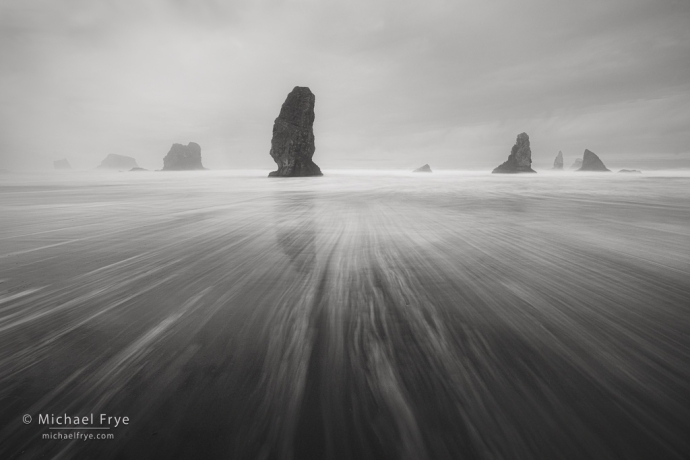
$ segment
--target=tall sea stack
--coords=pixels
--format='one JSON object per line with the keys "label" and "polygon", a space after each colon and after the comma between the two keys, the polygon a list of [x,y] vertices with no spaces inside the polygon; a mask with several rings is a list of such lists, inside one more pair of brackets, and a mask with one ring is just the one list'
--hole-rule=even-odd
{"label": "tall sea stack", "polygon": [[608,172],[610,172],[610,170],[606,168],[604,164],[598,156],[593,152],[587,149],[586,149],[583,156],[582,165],[578,171]]}
{"label": "tall sea stack", "polygon": [[186,146],[179,144],[173,144],[170,150],[163,160],[164,164],[163,171],[169,171],[194,170],[205,170],[202,164],[201,157],[201,148],[197,143],[191,142]]}
{"label": "tall sea stack", "polygon": [[555,170],[563,170],[563,156],[561,151],[559,151],[558,154],[555,159],[554,164],[552,169]]}
{"label": "tall sea stack", "polygon": [[517,140],[510,153],[508,160],[493,170],[493,173],[525,173],[523,172],[533,173],[537,172],[531,168],[531,153],[529,137],[526,133],[523,132],[517,136]]}
{"label": "tall sea stack", "polygon": [[269,177],[322,176],[321,170],[312,160],[315,150],[315,140],[313,132],[315,96],[308,87],[295,87],[289,94],[283,104],[279,115],[274,123],[270,154],[278,166],[277,170],[269,173]]}

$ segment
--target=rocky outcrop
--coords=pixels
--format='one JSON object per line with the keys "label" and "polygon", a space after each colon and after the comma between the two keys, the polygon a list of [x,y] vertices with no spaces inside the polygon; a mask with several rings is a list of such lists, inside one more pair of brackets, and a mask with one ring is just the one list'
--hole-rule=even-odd
{"label": "rocky outcrop", "polygon": [[579,169],[582,165],[582,159],[578,158],[579,159],[576,159],[572,166],[570,168],[571,170],[575,169]]}
{"label": "rocky outcrop", "polygon": [[115,154],[108,154],[107,156],[98,167],[98,169],[126,170],[130,170],[133,168],[137,168],[138,166],[135,159],[131,157],[123,155]]}
{"label": "rocky outcrop", "polygon": [[561,151],[559,151],[554,161],[553,170],[563,170],[563,155]]}
{"label": "rocky outcrop", "polygon": [[591,172],[610,172],[610,170],[606,168],[604,164],[598,156],[593,152],[587,149],[586,149],[583,156],[582,165],[578,171]]}
{"label": "rocky outcrop", "polygon": [[493,170],[492,173],[522,173],[524,172],[533,173],[537,172],[531,168],[531,153],[529,137],[526,133],[522,133],[517,136],[516,144],[512,148],[508,160]]}
{"label": "rocky outcrop", "polygon": [[59,160],[54,161],[54,168],[59,170],[63,170],[72,169],[70,164],[69,163],[66,158],[65,159]]}
{"label": "rocky outcrop", "polygon": [[270,154],[278,166],[277,170],[270,173],[270,177],[322,176],[321,170],[312,160],[315,150],[315,140],[313,132],[315,96],[308,87],[295,87],[288,95],[281,108],[280,114],[274,123]]}
{"label": "rocky outcrop", "polygon": [[642,172],[638,170],[634,170],[622,169],[618,172],[621,173],[640,173]]}
{"label": "rocky outcrop", "polygon": [[173,144],[169,152],[164,158],[164,164],[163,171],[199,170],[205,170],[202,164],[201,149],[199,145],[191,141],[187,146],[180,144]]}
{"label": "rocky outcrop", "polygon": [[426,164],[421,167],[417,169],[416,168],[413,172],[417,173],[420,172],[424,172],[431,173],[432,171],[429,165],[427,164]]}
{"label": "rocky outcrop", "polygon": [[148,171],[147,169],[139,167],[135,167],[129,170],[132,172],[141,171]]}

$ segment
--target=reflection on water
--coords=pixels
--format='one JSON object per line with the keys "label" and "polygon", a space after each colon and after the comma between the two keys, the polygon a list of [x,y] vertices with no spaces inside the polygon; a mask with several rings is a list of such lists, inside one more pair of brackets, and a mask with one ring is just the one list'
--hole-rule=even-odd
{"label": "reflection on water", "polygon": [[316,231],[314,217],[315,210],[313,194],[308,193],[297,193],[287,196],[282,195],[274,200],[276,237],[279,247],[289,258],[295,269],[301,272],[308,272],[314,267],[316,252]]}

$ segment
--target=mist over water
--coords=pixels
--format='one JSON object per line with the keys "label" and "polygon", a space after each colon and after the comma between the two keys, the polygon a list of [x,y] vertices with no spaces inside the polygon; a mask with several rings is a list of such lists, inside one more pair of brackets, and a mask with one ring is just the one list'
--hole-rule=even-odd
{"label": "mist over water", "polygon": [[[399,172],[326,170],[322,178],[267,178],[263,171],[14,174],[1,176],[0,199],[0,457],[124,458],[390,459],[688,458],[690,407],[690,173],[599,174],[541,172],[529,175],[493,175],[483,172]],[[20,423],[23,413],[85,414],[102,412],[130,417],[131,425],[114,430],[116,439],[102,442],[39,441],[47,427]]]}

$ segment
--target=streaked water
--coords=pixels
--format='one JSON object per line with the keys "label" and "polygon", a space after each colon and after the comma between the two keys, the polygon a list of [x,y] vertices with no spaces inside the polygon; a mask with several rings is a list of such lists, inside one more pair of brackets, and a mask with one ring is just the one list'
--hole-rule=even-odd
{"label": "streaked water", "polygon": [[[499,176],[481,173],[410,174],[330,171],[323,178],[267,179],[264,174],[219,172],[21,175],[1,176],[0,203],[0,458],[45,458],[470,459],[689,458],[690,449],[690,174],[586,175],[576,173]],[[89,441],[41,440],[48,428],[34,421],[42,413],[77,415],[104,413],[131,418],[130,426],[114,428],[115,440]],[[35,416],[32,424],[21,423],[24,413]]]}

